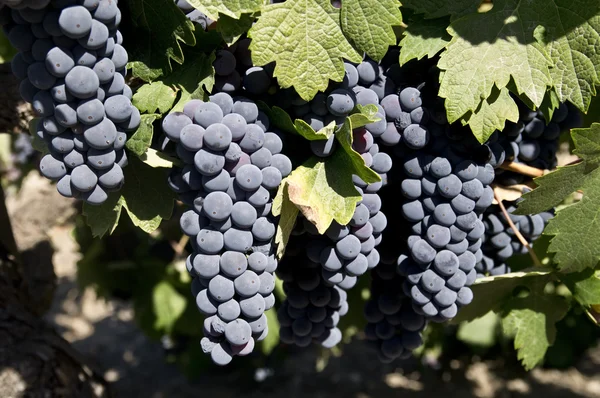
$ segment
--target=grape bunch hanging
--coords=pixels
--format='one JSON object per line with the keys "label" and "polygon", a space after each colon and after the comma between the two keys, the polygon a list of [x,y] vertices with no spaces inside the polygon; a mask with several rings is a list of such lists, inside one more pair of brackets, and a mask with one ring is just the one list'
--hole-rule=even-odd
{"label": "grape bunch hanging", "polygon": [[37,118],[34,134],[48,147],[48,153],[42,159],[39,166],[42,175],[57,182],[58,192],[63,196],[81,199],[90,204],[99,205],[106,201],[110,192],[118,191],[124,183],[123,169],[127,164],[127,156],[124,149],[129,132],[136,130],[140,123],[140,113],[131,103],[132,91],[125,82],[128,55],[122,44],[123,38],[118,29],[122,15],[115,0],[102,0],[74,2],[53,0],[31,1],[0,1],[0,22],[10,42],[19,51],[12,61],[12,71],[20,82],[19,90],[23,99],[31,104]]}

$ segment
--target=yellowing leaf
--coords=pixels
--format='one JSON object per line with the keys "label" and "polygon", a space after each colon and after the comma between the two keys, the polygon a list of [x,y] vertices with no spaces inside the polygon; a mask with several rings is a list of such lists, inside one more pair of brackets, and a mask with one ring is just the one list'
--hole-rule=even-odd
{"label": "yellowing leaf", "polygon": [[345,72],[342,58],[358,63],[363,59],[352,47],[344,35],[339,25],[340,11],[334,8],[328,0],[288,0],[283,3],[267,5],[261,11],[261,15],[248,33],[252,40],[250,48],[254,65],[264,65],[276,61],[274,74],[282,88],[294,87],[302,99],[309,100],[319,91],[324,91],[329,83],[329,79],[342,82]]}
{"label": "yellowing leaf", "polygon": [[275,238],[275,242],[277,246],[276,256],[280,259],[283,257],[291,233],[295,224],[299,210],[289,198],[289,194],[287,188],[287,179],[284,178],[273,201],[272,208],[272,214],[275,216],[280,216],[279,222],[277,224],[277,228]]}

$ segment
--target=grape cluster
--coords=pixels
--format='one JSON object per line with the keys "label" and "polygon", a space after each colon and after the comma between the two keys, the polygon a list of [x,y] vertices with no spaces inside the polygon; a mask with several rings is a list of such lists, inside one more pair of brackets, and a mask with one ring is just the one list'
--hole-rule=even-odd
{"label": "grape cluster", "polygon": [[321,274],[321,268],[318,262],[312,261],[307,255],[304,249],[313,239],[307,234],[292,237],[288,245],[289,249],[278,267],[277,274],[283,282],[283,288],[287,298],[277,312],[280,325],[280,339],[287,344],[294,344],[301,347],[307,347],[312,341],[316,341],[326,348],[331,348],[339,343],[342,337],[341,331],[337,326],[341,316],[345,315],[348,310],[347,295],[345,291],[324,279]]}
{"label": "grape cluster", "polygon": [[[510,267],[506,264],[506,260],[517,254],[527,254],[527,249],[516,236],[515,232],[510,226],[503,213],[498,205],[493,205],[486,212],[483,217],[483,221],[485,228],[485,233],[482,247],[483,255],[481,260],[476,265],[477,277],[502,275],[511,272]],[[516,229],[530,244],[541,236],[549,220],[554,216],[553,211],[543,212],[539,214],[529,215],[519,215],[513,214],[519,201],[511,202],[506,207],[508,214]]]}
{"label": "grape cluster", "polygon": [[57,181],[58,192],[64,196],[78,198],[95,205],[103,203],[111,192],[119,190],[124,182],[123,168],[128,163],[124,148],[128,132],[136,129],[140,122],[140,113],[131,103],[132,90],[125,84],[127,52],[122,46],[122,36],[118,29],[121,17],[117,2],[112,0],[48,1],[4,1],[0,5],[0,22],[12,45],[19,51],[12,61],[12,71],[20,81],[20,93],[24,100],[31,103],[34,111],[39,118],[34,133],[49,146],[49,153],[40,161],[40,171],[45,177]]}
{"label": "grape cluster", "polygon": [[555,111],[549,124],[541,111],[532,111],[519,100],[515,99],[519,106],[519,121],[515,123],[507,121],[506,126],[502,132],[495,132],[490,138],[488,142],[492,152],[491,164],[496,168],[496,177],[495,182],[501,185],[510,186],[524,182],[526,177],[517,173],[499,168],[501,164],[507,161],[524,164],[541,169],[554,169],[557,165],[557,152],[559,148],[559,138],[562,133],[576,127],[581,126],[581,113],[572,105],[563,103]]}
{"label": "grape cluster", "polygon": [[181,215],[180,224],[183,232],[191,238],[193,253],[187,258],[187,268],[194,279],[193,290],[199,310],[207,316],[204,322],[204,337],[201,343],[204,352],[209,353],[216,364],[223,365],[229,363],[234,355],[246,355],[252,351],[255,342],[264,339],[268,332],[265,311],[273,307],[275,300],[273,293],[275,283],[273,274],[277,267],[274,240],[276,221],[271,214],[272,199],[283,178],[291,172],[291,161],[281,153],[284,144],[277,134],[268,131],[268,120],[258,120],[259,114],[256,104],[244,98],[234,98],[223,92],[210,97],[210,101],[192,100],[185,105],[182,112],[174,112],[165,117],[162,124],[169,146],[174,146],[173,152],[185,165],[182,169],[173,171],[169,180],[170,185],[191,208]]}
{"label": "grape cluster", "polygon": [[174,0],[176,4],[186,16],[190,20],[195,23],[201,26],[203,30],[206,30],[208,26],[214,22],[203,13],[195,8],[185,0]]}
{"label": "grape cluster", "polygon": [[398,358],[404,359],[410,357],[411,352],[423,344],[421,334],[427,323],[425,317],[417,312],[413,307],[410,297],[406,296],[400,287],[404,284],[404,278],[396,273],[395,261],[389,261],[382,260],[381,264],[372,272],[372,281],[370,291],[370,297],[365,306],[364,314],[368,323],[365,330],[366,339],[375,343],[379,358],[383,363],[388,363]]}

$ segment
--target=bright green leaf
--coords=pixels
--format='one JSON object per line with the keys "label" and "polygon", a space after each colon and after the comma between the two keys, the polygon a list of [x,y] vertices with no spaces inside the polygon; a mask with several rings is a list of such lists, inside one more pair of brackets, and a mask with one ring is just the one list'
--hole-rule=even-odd
{"label": "bright green leaf", "polygon": [[494,87],[491,94],[487,99],[482,101],[477,109],[461,120],[464,125],[469,125],[474,135],[480,143],[485,143],[492,134],[496,131],[502,131],[507,120],[511,121],[516,123],[519,119],[519,110],[517,105],[511,97],[508,89],[504,88],[501,91]]}
{"label": "bright green leaf", "polygon": [[447,46],[452,37],[446,32],[450,22],[447,18],[425,19],[417,15],[412,15],[408,22],[408,27],[404,30],[402,39],[399,43],[401,47],[399,60],[402,65],[413,59],[419,60],[425,57],[432,58]]}
{"label": "bright green leaf", "polygon": [[235,42],[245,33],[249,30],[255,19],[254,17],[248,14],[242,14],[238,20],[226,15],[220,16],[217,26],[217,30],[221,35],[227,45],[231,45]]}
{"label": "bright green leaf", "polygon": [[334,8],[328,0],[288,0],[283,3],[267,5],[261,10],[261,15],[247,34],[252,40],[250,47],[254,64],[262,66],[275,61],[274,76],[283,88],[293,87],[304,100],[311,100],[318,91],[325,91],[331,79],[338,82],[343,80],[345,70],[342,58],[358,63],[362,61],[362,57],[352,47],[343,34],[339,25],[340,11]]}
{"label": "bright green leaf", "polygon": [[141,120],[140,125],[133,135],[128,138],[126,145],[127,149],[139,157],[143,156],[151,145],[153,136],[153,131],[154,129],[153,124],[159,115],[151,114],[146,114],[141,116]]}
{"label": "bright green leaf", "polygon": [[518,353],[518,357],[526,369],[530,370],[542,361],[549,346],[553,344],[556,336],[556,323],[565,316],[569,308],[568,304],[561,296],[538,296],[533,299],[529,297],[511,299],[504,307],[502,326],[505,334],[515,336],[514,346]]}
{"label": "bright green leaf", "polygon": [[592,269],[585,269],[587,270],[577,273],[572,273],[564,275],[561,275],[561,281],[565,283],[575,298],[584,307],[600,304],[600,271],[596,271]]}
{"label": "bright green leaf", "polygon": [[176,322],[185,310],[186,304],[186,300],[171,284],[166,281],[162,281],[155,286],[152,293],[153,308],[156,317],[154,327],[156,329],[165,331],[167,334],[171,332]]}
{"label": "bright green leaf", "polygon": [[470,111],[475,111],[483,99],[490,97],[494,84],[501,89],[507,86],[512,77],[519,92],[526,94],[536,106],[540,105],[547,89],[552,83],[549,70],[552,62],[543,45],[534,40],[533,31],[538,24],[537,18],[531,21],[531,9],[537,1],[521,2],[517,0],[498,0],[491,11],[481,14],[472,14],[453,22],[450,32],[453,37],[445,52],[441,56],[438,66],[445,71],[441,80],[439,95],[444,98],[449,121],[454,122]]}
{"label": "bright green leaf", "polygon": [[294,123],[295,128],[298,133],[305,138],[310,141],[319,140],[326,140],[330,138],[334,133],[336,126],[335,121],[333,121],[329,124],[318,131],[316,131],[307,123],[301,119],[296,119]]}
{"label": "bright green leaf", "polygon": [[146,81],[151,81],[172,70],[171,59],[182,65],[184,58],[180,43],[184,43],[193,47],[196,43],[193,23],[183,14],[172,0],[131,0],[128,2],[132,24],[137,28],[133,37],[128,37],[128,47],[130,54],[132,71],[132,75]]}
{"label": "bright green leaf", "polygon": [[458,16],[465,15],[469,13],[477,11],[480,4],[481,4],[481,0],[455,0],[451,1],[445,0],[402,0],[402,5],[413,10],[417,13],[422,13],[428,18],[436,18],[449,15],[454,16]]}
{"label": "bright green leaf", "polygon": [[219,18],[219,13],[230,17],[234,19],[240,19],[241,15],[253,13],[259,11],[265,0],[188,0],[188,3],[205,14],[212,19],[221,21]]}
{"label": "bright green leaf", "polygon": [[377,61],[381,60],[385,55],[389,46],[393,46],[397,44],[397,39],[394,31],[393,26],[398,26],[402,24],[402,15],[399,9],[400,5],[399,0],[344,0],[342,3],[341,14],[341,25],[344,35],[361,51],[365,52],[368,56]]}
{"label": "bright green leaf", "polygon": [[178,159],[167,155],[154,149],[149,148],[140,158],[143,162],[151,167],[156,168],[164,168],[171,169],[175,166],[179,167],[183,167],[182,162]]}
{"label": "bright green leaf", "polygon": [[273,350],[279,343],[279,331],[280,327],[276,312],[274,308],[272,308],[265,312],[267,319],[267,323],[269,332],[267,336],[261,343],[261,350],[264,355],[269,355]]}
{"label": "bright green leaf", "polygon": [[272,208],[272,215],[280,217],[277,226],[275,238],[275,243],[277,247],[276,255],[280,260],[283,256],[291,233],[295,224],[299,210],[290,200],[287,188],[287,181],[285,178],[280,185],[277,193],[273,201]]}
{"label": "bright green leaf", "polygon": [[156,81],[145,84],[138,88],[132,98],[132,102],[135,107],[143,113],[158,113],[163,114],[169,111],[173,105],[177,97],[177,91],[171,87],[166,85],[161,81]]}
{"label": "bright green leaf", "polygon": [[287,190],[290,201],[295,204],[309,221],[315,224],[320,233],[324,233],[334,219],[340,224],[345,225],[350,221],[357,203],[362,197],[356,190],[352,182],[352,172],[349,168],[348,157],[344,151],[338,150],[331,157],[324,160],[313,157],[304,164],[296,168],[287,178]]}
{"label": "bright green leaf", "polygon": [[351,123],[352,129],[356,129],[364,126],[368,124],[376,122],[381,119],[376,115],[379,110],[376,105],[370,104],[363,106],[359,104],[356,107],[355,112],[348,116]]}

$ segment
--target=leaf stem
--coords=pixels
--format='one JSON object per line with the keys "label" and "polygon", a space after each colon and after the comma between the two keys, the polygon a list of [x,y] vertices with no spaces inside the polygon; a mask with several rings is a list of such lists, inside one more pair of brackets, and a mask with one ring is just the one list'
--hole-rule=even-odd
{"label": "leaf stem", "polygon": [[181,257],[186,246],[189,240],[189,236],[188,236],[184,234],[177,243],[171,242],[171,245],[174,251],[174,257],[173,255],[174,260],[175,260]]}
{"label": "leaf stem", "polygon": [[501,200],[496,191],[494,189],[494,195],[503,214],[506,220],[518,239],[522,245],[526,247],[531,258],[535,266],[542,266],[542,265],[536,254],[533,250],[529,242],[525,239],[509,216],[509,214]]}
{"label": "leaf stem", "polygon": [[527,176],[534,178],[540,177],[544,175],[545,171],[522,163],[510,162],[505,162],[499,167],[505,170],[511,171]]}

